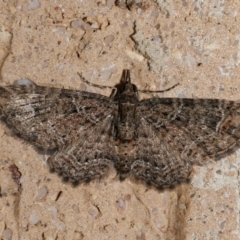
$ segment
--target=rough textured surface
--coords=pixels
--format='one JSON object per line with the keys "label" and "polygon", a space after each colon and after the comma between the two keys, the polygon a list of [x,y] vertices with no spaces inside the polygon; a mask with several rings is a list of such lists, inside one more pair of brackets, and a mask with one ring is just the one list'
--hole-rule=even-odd
{"label": "rough textured surface", "polygon": [[[167,1],[137,1],[143,3],[126,6],[126,1],[120,1],[121,6],[115,6],[114,1],[59,1],[53,4],[46,1],[22,1],[0,1],[0,25],[1,86],[11,85],[16,79],[25,78],[30,79],[40,85],[98,92],[109,97],[109,92],[89,87],[80,81],[77,72],[82,72],[87,79],[98,84],[113,86],[119,81],[122,69],[131,68],[132,79],[139,89],[149,89],[156,90],[165,88],[179,82],[180,86],[160,96],[168,97],[211,98],[238,100],[240,84],[239,79],[239,13],[240,7],[238,2]],[[239,150],[222,160],[204,167],[195,167],[193,179],[189,185],[183,185],[174,190],[160,192],[140,184],[136,185],[129,181],[120,182],[116,181],[114,172],[107,178],[100,182],[94,182],[74,188],[63,182],[54,174],[50,174],[44,162],[46,157],[25,143],[14,137],[1,124],[0,129],[0,149],[0,233],[3,239],[91,239],[95,236],[104,239],[239,239]],[[16,166],[21,177],[16,184],[9,166]],[[22,192],[18,191],[21,183]],[[45,194],[41,194],[43,187]]]}

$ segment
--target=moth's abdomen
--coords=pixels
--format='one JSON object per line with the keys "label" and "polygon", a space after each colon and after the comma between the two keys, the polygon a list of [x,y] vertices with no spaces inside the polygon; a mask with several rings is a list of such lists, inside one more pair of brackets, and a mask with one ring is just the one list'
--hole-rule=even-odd
{"label": "moth's abdomen", "polygon": [[126,123],[119,123],[118,130],[118,137],[116,137],[120,140],[125,141],[130,141],[135,139],[135,124],[129,124],[128,122]]}
{"label": "moth's abdomen", "polygon": [[119,174],[120,178],[120,180],[124,180],[129,174],[131,170],[131,166],[135,160],[136,158],[136,144],[135,140],[129,141],[121,141],[117,140],[115,145],[115,149],[117,156],[117,163],[116,168]]}
{"label": "moth's abdomen", "polygon": [[119,173],[121,181],[122,180],[123,180],[128,176],[131,169],[132,164],[136,158],[136,137],[135,135],[136,129],[135,123],[126,122],[124,123],[119,123],[118,128],[118,133],[115,145],[115,148],[117,156],[117,165],[116,167]]}
{"label": "moth's abdomen", "polygon": [[117,124],[117,133],[116,137],[115,148],[117,155],[117,162],[116,167],[120,177],[120,180],[124,180],[129,174],[131,170],[131,164],[135,161],[136,157],[136,128],[137,124],[136,111],[136,103],[133,95],[132,100],[128,95],[128,99],[122,99],[122,102],[119,103],[119,112]]}

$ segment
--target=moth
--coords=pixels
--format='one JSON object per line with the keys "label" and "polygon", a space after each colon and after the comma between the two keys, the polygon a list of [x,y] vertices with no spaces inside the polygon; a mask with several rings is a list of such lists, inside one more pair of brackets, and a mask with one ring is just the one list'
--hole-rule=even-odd
{"label": "moth", "polygon": [[106,176],[110,168],[115,168],[121,181],[129,177],[142,181],[159,189],[168,188],[189,180],[194,165],[202,165],[230,151],[239,143],[240,135],[240,102],[215,99],[160,98],[154,98],[139,100],[137,87],[131,83],[130,70],[124,70],[121,82],[115,90],[115,94],[109,97],[94,93],[83,91],[53,88],[34,85],[16,85],[0,87],[0,118],[17,136],[26,141],[38,149],[52,153],[47,162],[51,170],[56,172],[65,179],[75,184],[86,182]]}

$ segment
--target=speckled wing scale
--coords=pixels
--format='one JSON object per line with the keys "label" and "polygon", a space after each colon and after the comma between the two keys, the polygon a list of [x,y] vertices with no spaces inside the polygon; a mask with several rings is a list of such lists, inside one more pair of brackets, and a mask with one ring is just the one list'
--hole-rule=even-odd
{"label": "speckled wing scale", "polygon": [[89,182],[94,179],[100,179],[105,176],[111,167],[115,167],[121,180],[131,177],[143,181],[160,189],[171,187],[188,180],[194,164],[201,165],[214,158],[228,152],[238,144],[240,137],[240,102],[212,99],[189,99],[167,98],[155,98],[139,101],[137,97],[137,87],[131,83],[129,70],[125,70],[117,92],[113,97],[106,97],[98,94],[80,91],[44,87],[33,85],[28,85],[0,87],[0,117],[15,134],[39,149],[54,153],[49,157],[48,162],[51,170],[55,171],[73,183]]}
{"label": "speckled wing scale", "polygon": [[85,92],[43,87],[33,85],[19,86],[0,87],[0,113],[2,118],[15,134],[42,150],[56,152],[48,160],[51,170],[54,170],[70,181],[75,183],[89,180],[102,176],[116,158],[114,151],[112,130],[114,106],[111,99],[101,95]]}

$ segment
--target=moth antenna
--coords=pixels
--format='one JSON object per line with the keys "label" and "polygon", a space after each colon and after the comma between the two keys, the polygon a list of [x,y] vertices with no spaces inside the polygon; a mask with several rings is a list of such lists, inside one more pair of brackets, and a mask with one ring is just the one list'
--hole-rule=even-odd
{"label": "moth antenna", "polygon": [[145,93],[160,93],[169,91],[173,89],[177,86],[181,84],[178,83],[169,88],[162,90],[155,90],[157,91],[149,90],[138,90],[138,92]]}
{"label": "moth antenna", "polygon": [[101,85],[95,84],[88,81],[87,79],[83,77],[82,73],[77,72],[81,80],[82,81],[91,86],[96,87],[102,89],[110,89],[117,90],[116,87]]}

